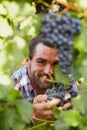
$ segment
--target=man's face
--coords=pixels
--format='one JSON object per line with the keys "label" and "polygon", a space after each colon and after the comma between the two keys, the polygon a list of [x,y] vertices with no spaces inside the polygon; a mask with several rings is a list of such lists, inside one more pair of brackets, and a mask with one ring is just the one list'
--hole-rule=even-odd
{"label": "man's face", "polygon": [[28,67],[28,73],[31,80],[34,86],[35,85],[37,87],[46,89],[47,88],[52,87],[52,83],[48,81],[49,77],[49,75],[53,77],[54,77],[54,72],[55,68],[58,63],[59,62],[57,49],[55,48],[48,47],[44,45],[41,43],[39,43],[36,47],[33,58],[31,59],[33,60],[29,60]]}

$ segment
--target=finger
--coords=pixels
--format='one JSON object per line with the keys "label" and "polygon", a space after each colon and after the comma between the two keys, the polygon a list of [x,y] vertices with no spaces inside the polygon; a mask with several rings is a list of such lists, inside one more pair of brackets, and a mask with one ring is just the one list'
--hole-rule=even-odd
{"label": "finger", "polygon": [[33,102],[34,104],[42,102],[47,100],[47,95],[39,95],[35,97]]}
{"label": "finger", "polygon": [[51,110],[43,110],[45,111],[40,112],[42,111],[39,111],[33,115],[36,117],[44,119],[52,119],[53,118],[53,114]]}
{"label": "finger", "polygon": [[57,98],[54,98],[53,100],[46,102],[45,107],[44,105],[44,109],[50,109],[54,106],[58,105],[59,104],[61,100]]}
{"label": "finger", "polygon": [[70,108],[71,107],[71,103],[67,102],[69,103],[64,104],[64,106],[60,107],[58,107],[59,110],[66,109]]}
{"label": "finger", "polygon": [[57,104],[59,104],[61,100],[59,99],[54,99],[52,100],[47,102],[43,102],[35,103],[37,102],[33,103],[33,107],[34,111],[40,113],[38,112],[43,112],[45,110],[51,110],[53,106],[57,106]]}
{"label": "finger", "polygon": [[50,109],[48,110],[44,110],[43,113],[44,117],[48,117],[52,116],[52,110]]}

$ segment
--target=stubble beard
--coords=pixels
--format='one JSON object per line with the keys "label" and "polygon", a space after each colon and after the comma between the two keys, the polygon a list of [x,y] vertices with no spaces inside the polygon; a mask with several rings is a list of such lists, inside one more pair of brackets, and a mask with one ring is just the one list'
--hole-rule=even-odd
{"label": "stubble beard", "polygon": [[32,73],[31,65],[30,63],[30,67],[28,69],[28,74],[30,78],[35,85],[36,86],[41,89],[45,89],[53,87],[52,86],[52,84],[51,84],[48,86],[44,86],[40,80],[40,76],[41,77],[45,74],[38,74]]}
{"label": "stubble beard", "polygon": [[37,84],[35,85],[41,89],[46,89],[51,87],[51,85],[47,86],[44,86],[40,80],[40,76],[37,74],[38,75],[33,74],[32,77],[32,82],[33,80],[34,84]]}
{"label": "stubble beard", "polygon": [[36,74],[32,74],[32,72],[30,72],[30,78],[32,81],[38,88],[42,89],[46,89],[52,87],[52,85],[46,86],[45,87],[41,81],[40,82],[40,77],[42,77],[38,74],[34,75]]}

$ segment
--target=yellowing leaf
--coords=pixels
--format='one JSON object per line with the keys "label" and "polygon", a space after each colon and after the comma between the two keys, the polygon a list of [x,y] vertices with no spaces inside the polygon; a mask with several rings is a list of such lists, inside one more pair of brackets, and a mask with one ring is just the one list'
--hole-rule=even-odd
{"label": "yellowing leaf", "polygon": [[1,3],[0,5],[0,14],[2,15],[6,15],[7,13],[7,12],[3,5]]}
{"label": "yellowing leaf", "polygon": [[87,0],[77,0],[77,2],[81,9],[82,8],[83,9],[87,9]]}
{"label": "yellowing leaf", "polygon": [[12,35],[13,33],[13,31],[11,27],[8,23],[7,19],[6,19],[2,17],[0,17],[0,36],[3,37],[7,37]]}

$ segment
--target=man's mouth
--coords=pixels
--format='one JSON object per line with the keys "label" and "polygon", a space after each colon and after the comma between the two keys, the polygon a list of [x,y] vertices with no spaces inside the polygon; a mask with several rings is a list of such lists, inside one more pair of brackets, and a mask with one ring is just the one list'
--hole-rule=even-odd
{"label": "man's mouth", "polygon": [[43,74],[42,74],[37,75],[47,82],[51,82],[52,84],[52,79],[54,79],[53,75],[52,74],[51,79],[49,75]]}
{"label": "man's mouth", "polygon": [[49,75],[43,74],[38,74],[38,76],[44,79],[50,79]]}
{"label": "man's mouth", "polygon": [[43,79],[47,81],[50,79],[50,78],[46,76],[42,76]]}

